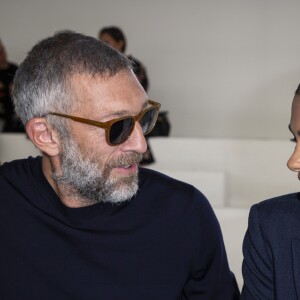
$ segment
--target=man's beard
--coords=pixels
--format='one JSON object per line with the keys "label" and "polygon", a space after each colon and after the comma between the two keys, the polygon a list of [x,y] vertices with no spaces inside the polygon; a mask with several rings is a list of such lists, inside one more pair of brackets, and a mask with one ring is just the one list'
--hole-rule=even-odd
{"label": "man's beard", "polygon": [[134,152],[130,154],[124,154],[107,162],[105,165],[101,162],[101,158],[93,157],[91,152],[83,156],[77,144],[71,137],[63,139],[61,159],[61,172],[53,172],[52,176],[60,188],[69,196],[76,198],[83,198],[83,205],[89,205],[101,202],[121,203],[133,197],[136,193],[138,189],[138,174],[124,177],[111,177],[111,170],[115,167],[124,167],[139,163],[141,159],[142,155],[138,153]]}

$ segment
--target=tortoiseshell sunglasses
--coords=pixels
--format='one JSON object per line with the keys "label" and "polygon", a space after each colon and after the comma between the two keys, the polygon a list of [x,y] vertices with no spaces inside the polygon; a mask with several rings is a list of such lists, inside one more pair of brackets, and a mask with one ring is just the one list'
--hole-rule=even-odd
{"label": "tortoiseshell sunglasses", "polygon": [[149,107],[143,110],[135,116],[122,117],[110,120],[106,122],[101,122],[70,115],[53,112],[49,113],[49,114],[71,119],[72,120],[77,122],[99,127],[105,129],[105,134],[107,143],[112,146],[116,146],[121,144],[128,140],[135,127],[135,123],[138,121],[142,129],[144,136],[150,133],[154,127],[157,120],[158,115],[161,104],[152,100],[148,100]]}

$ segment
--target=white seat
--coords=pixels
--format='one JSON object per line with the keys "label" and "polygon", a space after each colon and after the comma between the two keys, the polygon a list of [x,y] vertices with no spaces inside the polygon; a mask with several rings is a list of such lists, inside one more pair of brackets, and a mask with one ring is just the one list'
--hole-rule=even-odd
{"label": "white seat", "polygon": [[40,155],[40,152],[32,143],[27,137],[26,134],[22,133],[1,133],[0,136],[0,162],[5,162],[10,161],[16,159],[26,158],[29,156],[35,156]]}

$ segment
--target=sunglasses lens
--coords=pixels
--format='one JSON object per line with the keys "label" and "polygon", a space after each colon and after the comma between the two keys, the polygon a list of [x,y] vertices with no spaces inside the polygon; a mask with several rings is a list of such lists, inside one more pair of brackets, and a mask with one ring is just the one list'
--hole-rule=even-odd
{"label": "sunglasses lens", "polygon": [[153,128],[156,122],[157,118],[157,109],[153,108],[145,112],[140,121],[140,124],[142,128],[143,132],[145,135],[149,133]]}
{"label": "sunglasses lens", "polygon": [[111,125],[109,136],[110,144],[115,145],[117,145],[123,143],[130,135],[132,131],[134,125],[134,121],[133,118],[128,118],[116,122]]}
{"label": "sunglasses lens", "polygon": [[[112,145],[117,145],[121,144],[127,140],[131,134],[133,130],[135,125],[135,121],[133,117],[129,117],[115,122],[111,125],[109,132],[109,143]],[[139,121],[144,135],[148,134],[153,128],[156,122],[158,114],[158,110],[156,108],[153,108],[146,110]]]}

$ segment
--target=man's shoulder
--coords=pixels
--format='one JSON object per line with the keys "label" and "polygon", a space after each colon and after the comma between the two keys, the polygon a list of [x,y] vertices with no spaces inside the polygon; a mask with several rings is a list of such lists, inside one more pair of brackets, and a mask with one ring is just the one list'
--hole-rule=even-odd
{"label": "man's shoulder", "polygon": [[251,207],[249,219],[249,226],[253,226],[255,224],[259,225],[262,229],[270,234],[278,235],[281,231],[283,235],[288,234],[292,232],[295,225],[300,226],[300,193],[292,193],[290,194],[284,195],[269,199],[256,204]]}
{"label": "man's shoulder", "polygon": [[140,190],[143,195],[148,195],[152,198],[156,198],[166,203],[181,205],[192,205],[195,209],[199,208],[199,210],[205,210],[204,206],[211,210],[210,205],[207,199],[203,193],[190,184],[176,179],[164,174],[157,171],[145,168],[140,168]]}
{"label": "man's shoulder", "polygon": [[144,168],[141,168],[140,173],[140,187],[137,196],[143,202],[143,206],[147,207],[148,211],[155,211],[155,215],[160,214],[164,220],[168,220],[168,224],[176,224],[185,227],[192,228],[195,233],[199,233],[196,228],[201,231],[206,229],[219,232],[219,226],[215,215],[211,205],[203,193],[192,185],[175,179],[157,171]]}
{"label": "man's shoulder", "polygon": [[260,214],[265,214],[270,215],[270,213],[278,215],[278,214],[282,214],[298,212],[300,211],[300,193],[297,192],[279,196],[262,201],[254,205],[253,207],[255,207]]}
{"label": "man's shoulder", "polygon": [[0,175],[2,179],[10,180],[14,180],[16,177],[20,180],[22,175],[27,174],[28,174],[28,170],[31,165],[41,164],[41,160],[40,156],[35,158],[30,157],[28,158],[20,159],[7,162],[5,162],[1,165],[0,166]]}
{"label": "man's shoulder", "polygon": [[185,192],[194,192],[195,188],[190,184],[171,177],[158,171],[146,168],[140,168],[140,180],[141,184],[152,185],[157,186],[161,188],[165,188],[170,189],[168,188],[176,189],[177,191],[181,190]]}
{"label": "man's shoulder", "polygon": [[5,172],[4,173],[10,170],[17,168],[19,166],[26,164],[26,163],[28,159],[24,159],[26,158],[22,159],[18,159],[10,161],[4,162],[0,165],[0,171],[1,173]]}

